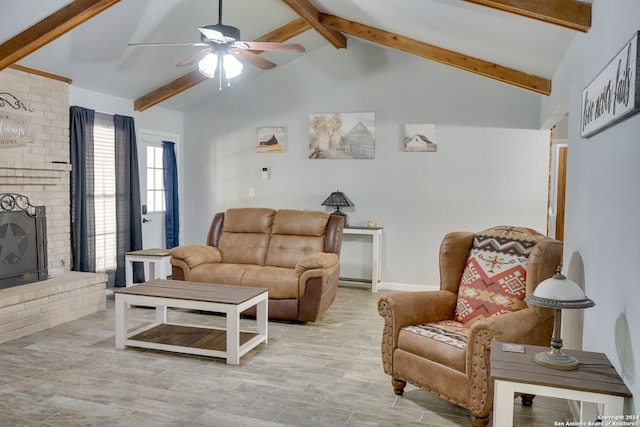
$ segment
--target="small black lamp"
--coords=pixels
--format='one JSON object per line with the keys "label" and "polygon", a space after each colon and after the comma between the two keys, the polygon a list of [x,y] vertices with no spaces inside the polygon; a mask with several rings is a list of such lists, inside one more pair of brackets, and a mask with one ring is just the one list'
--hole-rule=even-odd
{"label": "small black lamp", "polygon": [[348,197],[342,192],[338,190],[331,193],[322,203],[321,205],[326,206],[332,206],[337,209],[331,215],[338,215],[343,217],[345,226],[348,225],[347,220],[347,214],[346,214],[340,210],[340,207],[353,207],[354,205]]}

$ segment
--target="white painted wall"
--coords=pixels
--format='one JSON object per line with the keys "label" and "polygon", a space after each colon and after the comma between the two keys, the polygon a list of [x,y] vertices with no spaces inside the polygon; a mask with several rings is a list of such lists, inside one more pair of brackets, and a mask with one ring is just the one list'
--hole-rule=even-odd
{"label": "white painted wall", "polygon": [[[640,407],[640,385],[638,379],[638,370],[640,366],[640,312],[637,305],[640,300],[640,288],[636,269],[640,223],[637,216],[640,209],[640,169],[637,164],[640,157],[640,115],[634,116],[588,139],[580,138],[581,92],[608,63],[640,28],[640,3],[634,0],[593,1],[592,27],[588,33],[577,36],[553,80],[553,96],[543,106],[543,119],[569,107],[569,131],[564,258],[567,276],[584,287],[588,296],[595,301],[596,306],[578,313],[566,313],[563,336],[565,346],[606,353],[635,397],[625,405],[625,414],[637,414]],[[580,325],[584,315],[584,330]]]}
{"label": "white painted wall", "polygon": [[[540,96],[514,87],[398,52],[350,39],[348,50],[337,50],[329,45],[271,72],[266,72],[257,80],[236,85],[211,101],[185,114],[185,200],[184,242],[204,242],[213,213],[232,207],[249,206],[325,210],[320,204],[330,192],[340,188],[356,204],[348,211],[351,225],[364,225],[367,219],[375,219],[384,229],[384,248],[383,281],[394,284],[439,285],[438,258],[439,243],[446,232],[457,230],[478,230],[500,224],[524,225],[546,232],[549,132],[538,130]],[[371,112],[376,112],[376,158],[372,160],[308,160],[308,136],[309,114],[324,112]],[[407,153],[402,150],[402,127],[403,123],[436,123],[440,125],[440,140],[437,153]],[[256,154],[256,126],[276,126],[289,128],[284,154]],[[368,247],[346,244],[342,260],[345,271],[361,269],[348,276],[368,275]],[[265,181],[260,178],[261,167],[271,168],[271,178]],[[255,188],[255,197],[249,197],[249,188]]]}

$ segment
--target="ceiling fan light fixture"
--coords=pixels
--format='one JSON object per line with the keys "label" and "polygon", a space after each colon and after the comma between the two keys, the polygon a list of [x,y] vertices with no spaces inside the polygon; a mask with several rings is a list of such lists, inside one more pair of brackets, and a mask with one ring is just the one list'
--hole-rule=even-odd
{"label": "ceiling fan light fixture", "polygon": [[208,52],[206,56],[200,60],[198,64],[199,70],[201,74],[208,78],[214,78],[218,63],[218,58],[216,54],[212,52]]}
{"label": "ceiling fan light fixture", "polygon": [[236,58],[231,54],[225,54],[223,58],[224,62],[223,67],[224,65],[225,76],[227,79],[231,79],[240,75],[243,69],[243,64]]}

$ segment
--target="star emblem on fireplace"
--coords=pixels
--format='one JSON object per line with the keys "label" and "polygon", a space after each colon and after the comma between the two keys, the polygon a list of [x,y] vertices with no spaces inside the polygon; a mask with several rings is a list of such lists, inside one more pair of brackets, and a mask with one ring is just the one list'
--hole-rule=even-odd
{"label": "star emblem on fireplace", "polygon": [[25,255],[28,245],[27,234],[23,228],[17,224],[13,223],[7,223],[0,226],[0,264],[12,264],[19,261]]}

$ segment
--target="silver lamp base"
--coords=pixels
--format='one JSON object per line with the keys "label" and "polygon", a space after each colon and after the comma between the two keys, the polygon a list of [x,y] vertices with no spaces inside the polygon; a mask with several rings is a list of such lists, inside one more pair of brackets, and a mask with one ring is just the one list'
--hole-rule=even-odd
{"label": "silver lamp base", "polygon": [[535,354],[534,360],[538,365],[560,370],[575,370],[579,364],[578,360],[574,357],[563,353],[560,349],[552,348],[550,351],[542,352]]}

